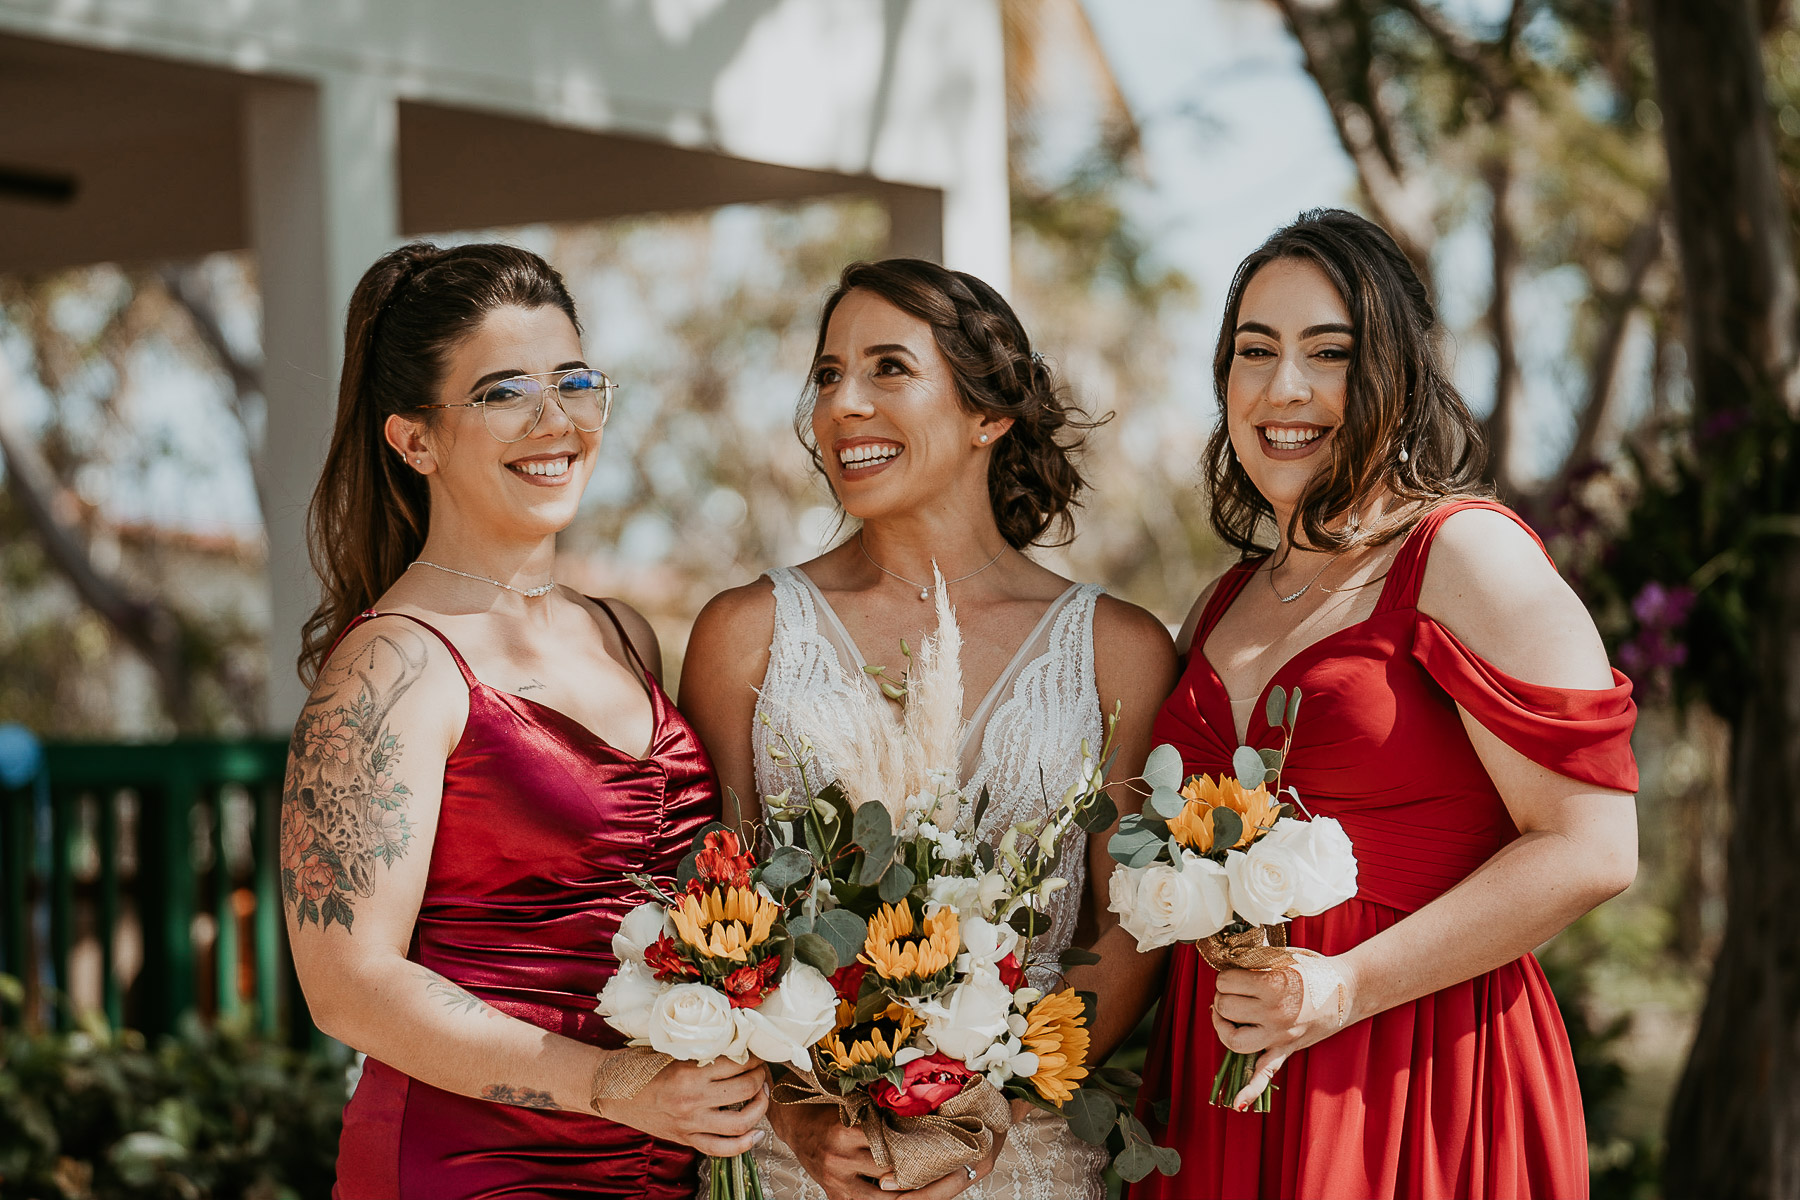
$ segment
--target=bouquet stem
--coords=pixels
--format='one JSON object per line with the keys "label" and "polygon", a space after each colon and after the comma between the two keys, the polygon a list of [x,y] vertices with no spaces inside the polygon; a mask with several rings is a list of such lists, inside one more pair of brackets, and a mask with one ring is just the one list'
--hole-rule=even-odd
{"label": "bouquet stem", "polygon": [[[1254,1073],[1255,1056],[1232,1051],[1228,1051],[1215,1077],[1210,1101],[1214,1106],[1230,1107],[1233,1099],[1249,1082]],[[1250,1110],[1257,1113],[1269,1113],[1273,1093],[1276,1085],[1271,1082],[1255,1099]]]}
{"label": "bouquet stem", "polygon": [[746,1153],[729,1159],[711,1158],[707,1159],[710,1172],[709,1200],[766,1200],[753,1154]]}

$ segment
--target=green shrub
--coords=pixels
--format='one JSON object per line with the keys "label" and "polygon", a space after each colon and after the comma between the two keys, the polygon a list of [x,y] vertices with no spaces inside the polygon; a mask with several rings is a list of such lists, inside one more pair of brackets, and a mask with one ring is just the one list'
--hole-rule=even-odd
{"label": "green shrub", "polygon": [[91,1022],[78,1031],[48,1035],[7,1031],[0,1043],[0,1199],[19,1200],[307,1200],[329,1196],[346,1089],[344,1064],[319,1055],[303,1055],[254,1034],[243,1023],[225,1022],[210,1031],[193,1022],[152,1050],[141,1035]]}

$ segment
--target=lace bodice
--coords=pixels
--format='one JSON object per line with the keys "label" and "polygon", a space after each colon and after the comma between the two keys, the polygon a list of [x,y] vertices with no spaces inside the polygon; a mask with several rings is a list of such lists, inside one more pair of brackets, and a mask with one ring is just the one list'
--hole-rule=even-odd
{"label": "lace bodice", "polygon": [[[1012,823],[1039,814],[1079,777],[1082,739],[1097,753],[1105,735],[1094,673],[1093,620],[1099,585],[1073,585],[1052,604],[970,716],[962,753],[962,777],[970,796],[987,786],[991,800],[977,835],[992,845]],[[765,714],[776,730],[797,742],[799,733],[789,713],[802,710],[817,720],[832,720],[852,688],[877,686],[862,669],[867,664],[823,594],[798,567],[770,570],[776,607],[774,634],[753,728],[756,784],[760,795],[773,795],[800,782],[792,765],[775,762],[768,753],[770,730],[762,725]],[[1073,939],[1086,879],[1086,835],[1076,828],[1065,837],[1059,869],[1070,883],[1049,901],[1050,931],[1032,942],[1033,964],[1052,962]]]}

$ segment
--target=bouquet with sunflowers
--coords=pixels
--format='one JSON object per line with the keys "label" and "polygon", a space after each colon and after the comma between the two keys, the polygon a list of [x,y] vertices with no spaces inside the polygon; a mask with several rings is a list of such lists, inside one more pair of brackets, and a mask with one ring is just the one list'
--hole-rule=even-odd
{"label": "bouquet with sunflowers", "polygon": [[[724,1056],[742,1064],[752,1054],[765,1061],[810,1066],[809,1047],[835,1026],[837,995],[823,974],[793,956],[793,942],[783,924],[784,909],[753,881],[759,869],[753,855],[742,850],[738,833],[717,823],[702,830],[677,872],[678,891],[668,891],[648,875],[630,877],[655,898],[627,913],[612,941],[619,967],[599,996],[598,1012],[628,1037],[634,1052],[611,1057],[595,1081],[595,1099],[630,1097],[673,1059],[705,1063]],[[715,1200],[759,1200],[764,1195],[752,1156],[711,1161],[711,1197]]]}
{"label": "bouquet with sunflowers", "polygon": [[[1287,948],[1286,924],[1292,917],[1317,915],[1356,894],[1356,862],[1350,841],[1337,820],[1325,817],[1294,818],[1295,811],[1306,812],[1296,790],[1279,782],[1301,703],[1301,690],[1275,686],[1267,700],[1267,723],[1285,734],[1281,749],[1240,746],[1233,758],[1235,777],[1183,776],[1183,761],[1173,745],[1156,746],[1146,762],[1145,781],[1152,789],[1144,813],[1125,817],[1108,845],[1116,865],[1110,887],[1110,906],[1142,951],[1178,942],[1193,943],[1211,967],[1255,969],[1297,967],[1305,984],[1335,992],[1342,1021],[1343,981],[1311,951]],[[1255,1066],[1252,1056],[1230,1051],[1214,1080],[1212,1103],[1228,1103],[1248,1082]],[[1271,1092],[1264,1090],[1255,1100],[1255,1111],[1268,1112]]]}
{"label": "bouquet with sunflowers", "polygon": [[831,1028],[813,1050],[810,1064],[776,1083],[777,1102],[835,1104],[844,1123],[862,1128],[877,1162],[909,1190],[985,1157],[1011,1124],[1011,1099],[1021,1100],[1066,1118],[1078,1137],[1104,1144],[1116,1121],[1128,1145],[1120,1167],[1138,1179],[1157,1166],[1171,1174],[1180,1162],[1174,1151],[1150,1145],[1148,1132],[1106,1088],[1136,1084],[1125,1072],[1090,1071],[1086,1064],[1093,997],[1058,984],[1061,970],[1096,958],[1078,947],[1043,963],[1031,954],[1031,942],[1049,929],[1045,901],[1067,882],[1055,871],[1062,837],[1076,824],[1093,833],[1110,828],[1118,815],[1104,788],[1117,713],[1097,756],[1084,744],[1082,775],[1036,817],[1014,825],[991,847],[976,836],[989,796],[966,796],[958,784],[962,691],[959,631],[939,579],[937,632],[913,653],[904,685],[882,676],[883,693],[904,703],[899,722],[873,689],[852,687],[849,720],[823,721],[792,713],[798,738],[772,732],[771,756],[796,768],[798,787],[764,799],[770,848],[758,882],[789,909],[785,924],[796,962],[826,976],[837,1001]]}

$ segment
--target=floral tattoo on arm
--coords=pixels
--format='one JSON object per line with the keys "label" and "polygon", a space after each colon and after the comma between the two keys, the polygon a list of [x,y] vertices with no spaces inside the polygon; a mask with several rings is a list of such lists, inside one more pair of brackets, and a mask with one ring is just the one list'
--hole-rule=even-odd
{"label": "floral tattoo on arm", "polygon": [[554,1099],[551,1093],[504,1084],[492,1084],[482,1089],[481,1097],[494,1102],[544,1110],[560,1110],[561,1106]]}
{"label": "floral tattoo on arm", "polygon": [[302,712],[292,739],[281,816],[281,887],[298,926],[317,924],[322,930],[335,922],[352,931],[355,898],[373,895],[377,863],[391,867],[409,847],[414,832],[403,810],[411,793],[395,774],[402,746],[388,719],[395,705],[424,674],[427,646],[418,635],[382,635],[373,638],[348,661],[328,664]]}

